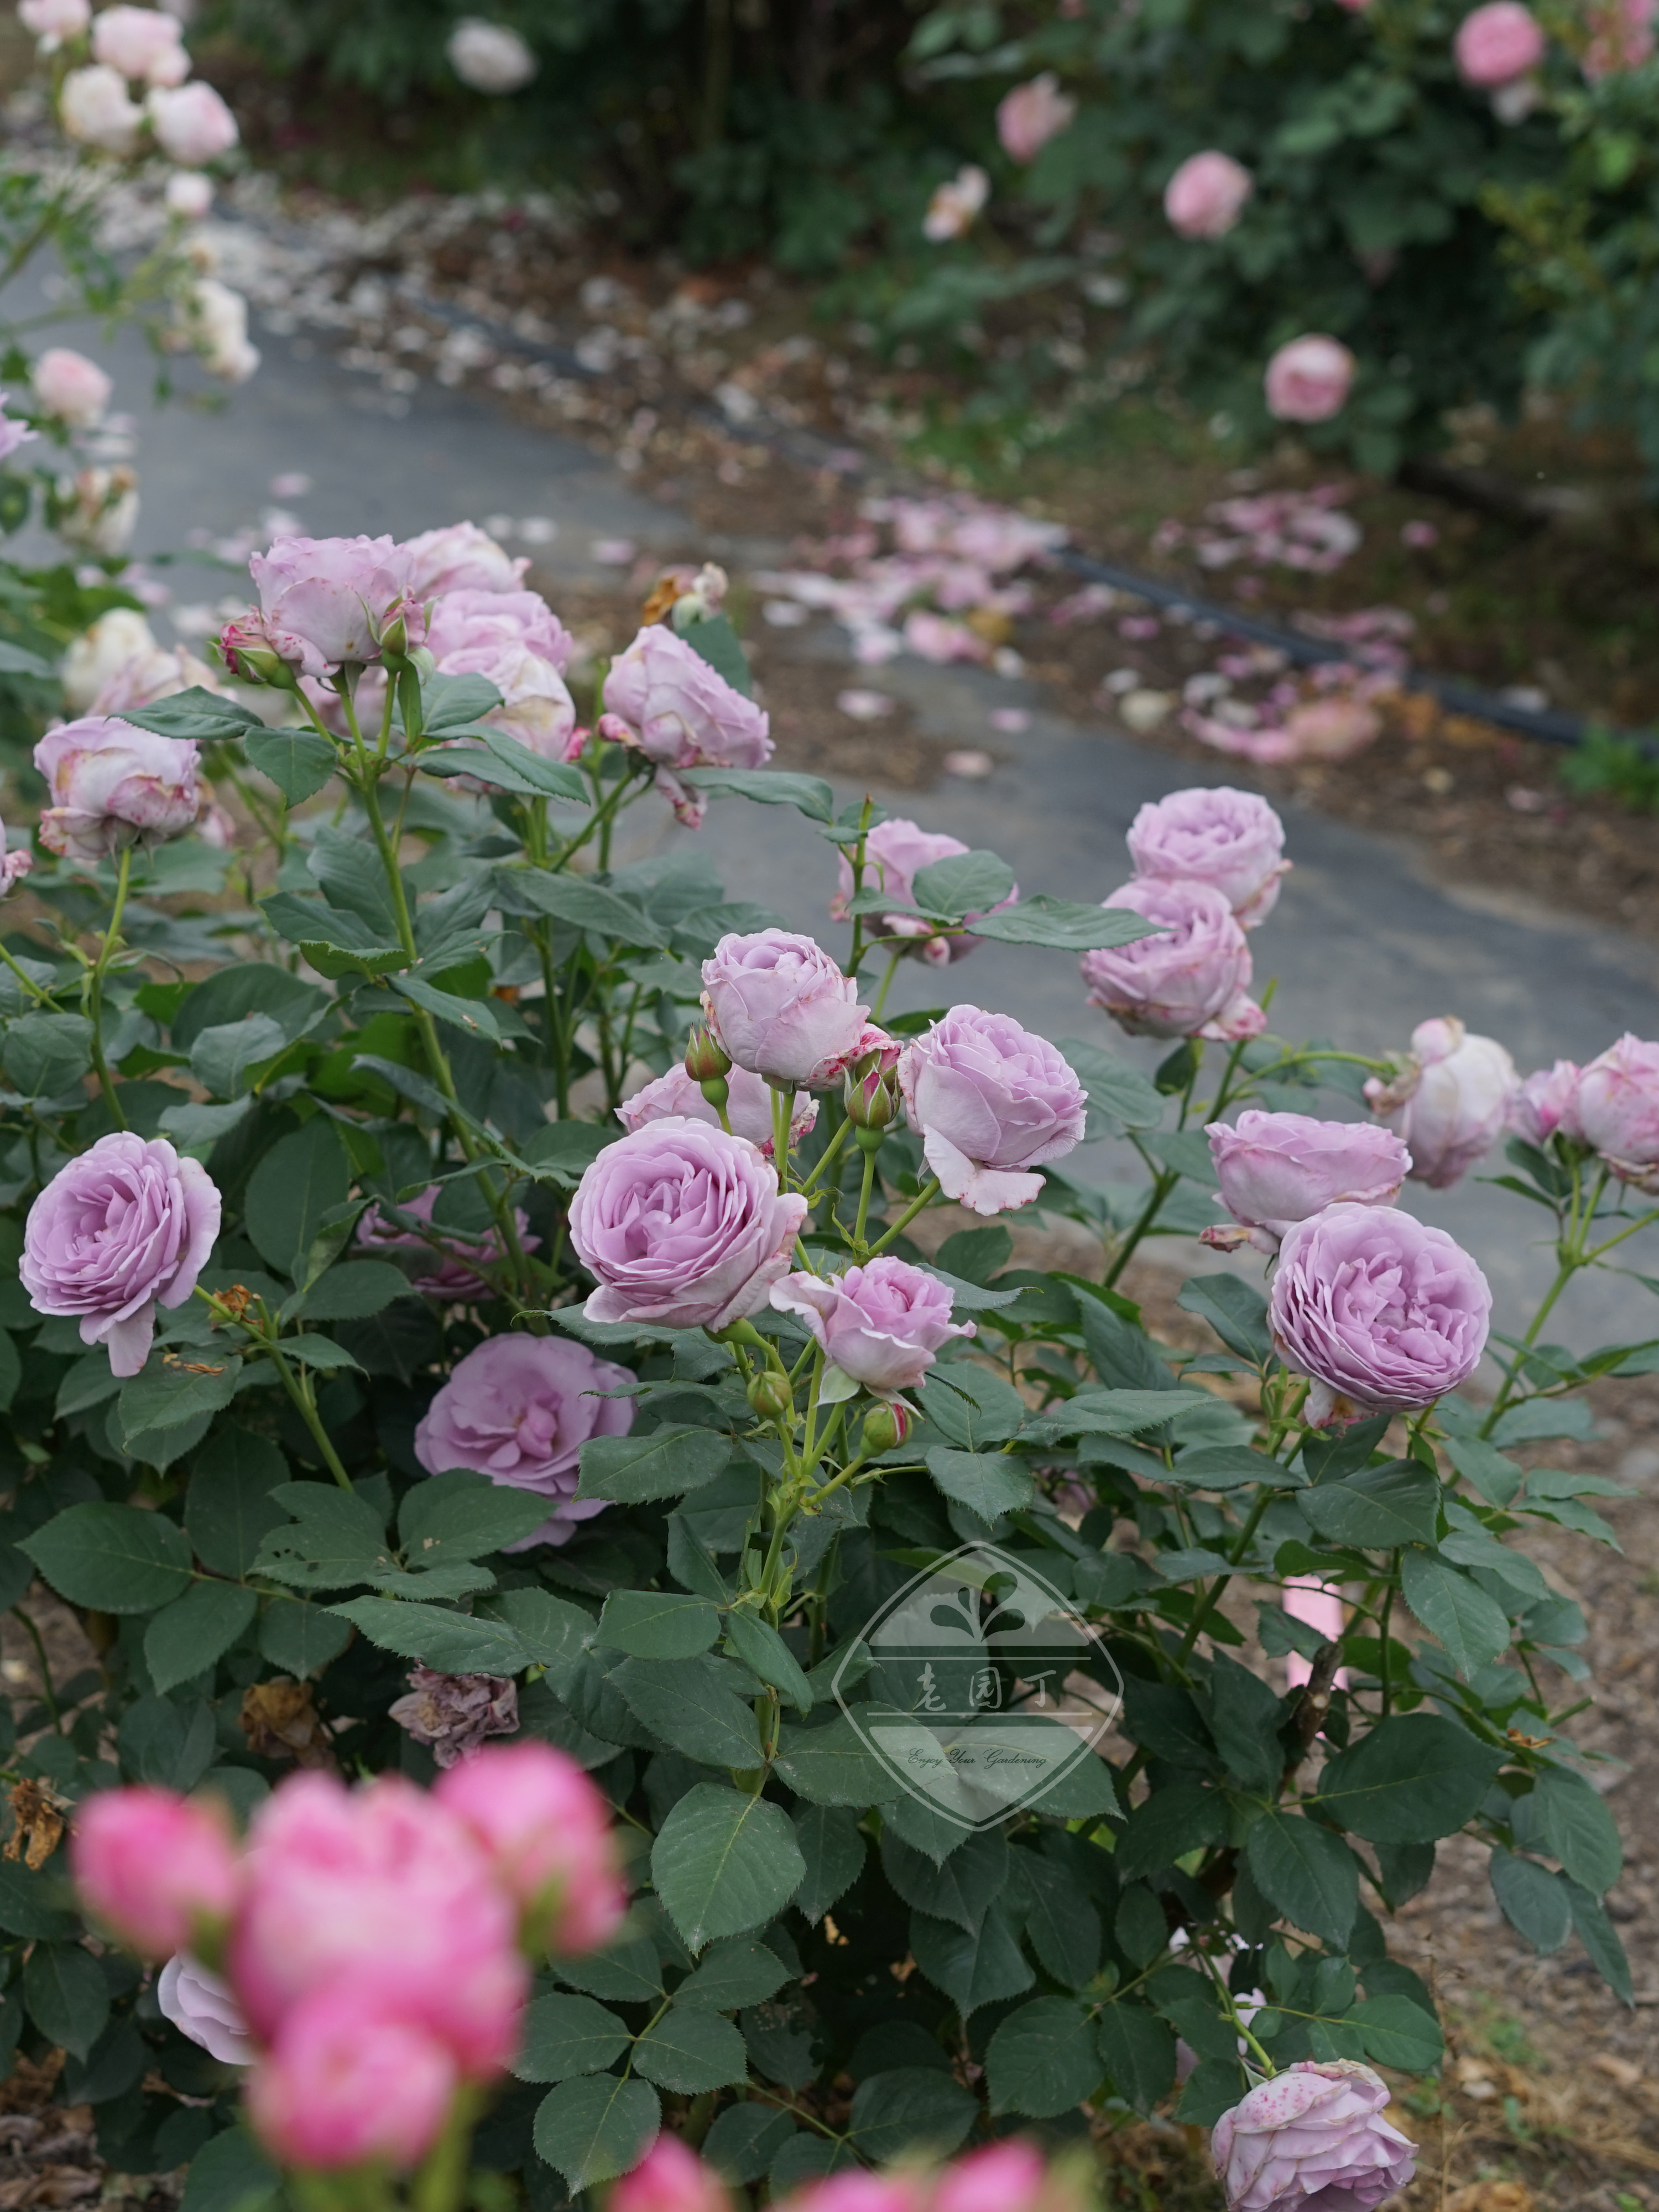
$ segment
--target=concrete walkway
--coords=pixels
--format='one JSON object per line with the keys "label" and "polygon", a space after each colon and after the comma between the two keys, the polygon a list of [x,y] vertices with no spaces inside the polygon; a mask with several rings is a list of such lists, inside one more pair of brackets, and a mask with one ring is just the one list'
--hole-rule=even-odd
{"label": "concrete walkway", "polygon": [[[313,534],[414,532],[465,517],[549,515],[559,523],[556,539],[532,550],[554,578],[593,576],[593,542],[622,535],[667,556],[716,553],[738,568],[776,559],[775,545],[696,543],[684,516],[640,497],[586,447],[514,422],[487,402],[424,386],[392,415],[379,390],[294,342],[261,333],[266,367],[217,414],[142,404],[143,354],[125,354],[118,402],[140,416],[143,550],[178,550],[193,526],[227,532],[271,505],[270,478],[301,471],[313,482],[308,495],[283,501]],[[1294,867],[1275,915],[1253,936],[1257,988],[1276,975],[1275,1028],[1370,1051],[1404,1045],[1417,1020],[1450,1012],[1506,1043],[1524,1073],[1559,1055],[1589,1059],[1626,1030],[1659,1037],[1659,978],[1653,947],[1607,930],[1462,892],[1431,878],[1415,852],[1291,806],[1285,810]],[[1007,760],[988,781],[892,798],[891,808],[1005,855],[1026,890],[1097,901],[1128,875],[1122,836],[1139,805],[1194,781],[1192,769],[1097,724],[1079,725],[1044,711],[1038,689],[903,659],[881,672],[881,684],[912,706],[925,732],[982,744],[992,705],[1024,704],[1033,713],[1028,731],[994,741]],[[824,915],[835,878],[832,850],[792,812],[727,801],[713,807],[702,836],[734,895],[757,899],[835,946],[843,935]],[[948,977],[909,969],[893,1006],[934,1004],[942,989],[1009,1011],[1046,1035],[1087,1036],[1148,1065],[1161,1049],[1125,1039],[1085,1000],[1073,959],[1054,952],[986,945]],[[1551,1267],[1528,1244],[1546,1219],[1522,1201],[1472,1182],[1449,1194],[1407,1187],[1412,1209],[1449,1229],[1475,1251],[1492,1278],[1499,1327],[1517,1334]],[[1659,1301],[1625,1278],[1581,1283],[1560,1317],[1560,1336],[1578,1345],[1659,1335]],[[791,635],[791,647],[821,660],[826,685],[846,681],[835,632]],[[1073,1161],[1085,1179],[1121,1179],[1135,1165],[1100,1146]],[[213,599],[239,585],[222,571],[180,585],[179,598]],[[1659,1238],[1636,1240],[1629,1264],[1659,1273]],[[640,828],[648,843],[684,836],[662,814]]]}

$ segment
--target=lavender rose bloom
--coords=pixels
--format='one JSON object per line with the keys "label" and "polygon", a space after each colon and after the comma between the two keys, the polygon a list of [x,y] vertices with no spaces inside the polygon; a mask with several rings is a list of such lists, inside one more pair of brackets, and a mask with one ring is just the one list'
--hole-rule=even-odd
{"label": "lavender rose bloom", "polygon": [[1243,927],[1249,928],[1264,921],[1278,900],[1281,877],[1291,865],[1283,858],[1284,827],[1274,810],[1260,795],[1224,787],[1184,789],[1139,809],[1127,837],[1137,879],[1188,880],[1207,884],[1222,893]]}
{"label": "lavender rose bloom", "polygon": [[1229,2212],[1367,2212],[1409,2185],[1415,2173],[1415,2146],[1382,2117],[1389,2099],[1388,2086],[1370,2068],[1354,2061],[1300,2061],[1260,2085],[1216,2123],[1211,2147]]}
{"label": "lavender rose bloom", "polygon": [[767,714],[731,684],[684,640],[663,624],[647,625],[611,664],[604,683],[599,732],[605,738],[638,748],[654,764],[682,818],[695,826],[703,811],[702,799],[672,772],[702,765],[755,769],[763,766],[775,750]]}
{"label": "lavender rose bloom", "polygon": [[503,704],[483,718],[545,758],[562,761],[570,757],[573,738],[579,751],[575,706],[562,677],[572,651],[572,639],[544,599],[532,592],[454,589],[438,598],[432,607],[425,641],[441,673],[483,675],[502,693]]}
{"label": "lavender rose bloom", "polygon": [[471,1468],[495,1484],[536,1492],[554,1502],[549,1521],[508,1549],[566,1542],[578,1522],[604,1510],[604,1501],[575,1499],[581,1446],[592,1437],[627,1435],[634,1419],[633,1400],[594,1395],[623,1389],[634,1381],[630,1371],[596,1358],[586,1347],[568,1339],[502,1334],[485,1340],[459,1362],[415,1430],[414,1455],[430,1474]]}
{"label": "lavender rose bloom", "polygon": [[[663,1119],[689,1117],[716,1128],[720,1126],[719,1113],[681,1062],[644,1087],[616,1109],[617,1117],[629,1133]],[[774,1155],[773,1092],[762,1078],[733,1065],[727,1077],[726,1118],[732,1133],[756,1144],[769,1159]],[[816,1125],[819,1103],[803,1091],[795,1093],[791,1121],[791,1145],[797,1144]]]}
{"label": "lavender rose bloom", "polygon": [[1212,1124],[1206,1131],[1220,1185],[1221,1200],[1237,1224],[1251,1234],[1245,1239],[1227,1230],[1203,1231],[1205,1241],[1221,1245],[1246,1240],[1271,1253],[1290,1227],[1336,1202],[1393,1206],[1411,1163],[1411,1156],[1394,1132],[1369,1123],[1343,1123],[1295,1114],[1247,1109],[1234,1126]]}
{"label": "lavender rose bloom", "polygon": [[173,1310],[190,1297],[218,1234],[222,1211],[220,1193],[198,1161],[179,1156],[170,1143],[119,1131],[104,1137],[60,1170],[35,1200],[27,1218],[19,1273],[33,1307],[44,1315],[80,1316],[82,1342],[107,1345],[112,1373],[125,1377],[140,1372],[151,1348],[157,1304]]}
{"label": "lavender rose bloom", "polygon": [[702,964],[702,1006],[723,1049],[737,1066],[781,1084],[821,1089],[835,1080],[866,1048],[867,1007],[857,1002],[857,984],[809,937],[771,928],[749,935],[731,933],[719,940],[713,956]]}
{"label": "lavender rose bloom", "polygon": [[156,2002],[161,2013],[188,2039],[224,2064],[245,2065],[253,2063],[258,2048],[231,1985],[188,1953],[177,1953],[162,1967],[156,1981]]}
{"label": "lavender rose bloom", "polygon": [[1031,1170],[1070,1152],[1084,1137],[1086,1096],[1074,1072],[1053,1045],[1024,1029],[1011,1017],[958,1005],[902,1052],[897,1073],[910,1126],[922,1136],[925,1158],[945,1194],[987,1217],[1029,1203],[1041,1194],[1044,1179]]}
{"label": "lavender rose bloom", "polygon": [[32,870],[33,855],[27,846],[9,850],[3,823],[0,823],[0,899],[7,896]]}
{"label": "lavender rose bloom", "polygon": [[[374,1250],[404,1252],[420,1256],[425,1271],[410,1277],[413,1290],[450,1303],[466,1304],[501,1295],[476,1271],[477,1264],[497,1265],[507,1257],[500,1230],[493,1223],[481,1237],[469,1239],[440,1230],[446,1249],[442,1250],[388,1218],[376,1204],[360,1218],[356,1240]],[[399,1204],[398,1211],[429,1223],[441,1189],[436,1184]],[[529,1233],[529,1218],[522,1209],[514,1208],[514,1222],[522,1250],[538,1249],[541,1239]]]}
{"label": "lavender rose bloom", "polygon": [[1139,878],[1118,889],[1103,902],[1107,908],[1127,908],[1160,927],[1160,933],[1116,948],[1091,951],[1079,963],[1093,1003],[1102,1006],[1130,1033],[1169,1037],[1201,1037],[1231,1042],[1257,1035],[1265,1026],[1265,1014],[1247,994],[1254,968],[1245,935],[1224,892],[1204,882]]}
{"label": "lavender rose bloom", "polygon": [[951,1322],[951,1294],[947,1285],[901,1259],[884,1255],[830,1279],[799,1271],[788,1275],[769,1293],[774,1308],[801,1316],[833,1366],[878,1396],[890,1397],[921,1383],[940,1346],[952,1336],[975,1334],[975,1324]]}
{"label": "lavender rose bloom", "polygon": [[1542,1146],[1557,1133],[1575,1139],[1582,1134],[1576,1113],[1581,1071],[1574,1062],[1559,1059],[1549,1069],[1538,1071],[1524,1079],[1510,1099],[1506,1125],[1511,1133],[1536,1146]]}
{"label": "lavender rose bloom", "polygon": [[1438,1189],[1452,1186],[1487,1152],[1504,1128],[1518,1080],[1511,1055],[1494,1040],[1468,1034],[1459,1018],[1449,1017],[1428,1020],[1414,1029],[1407,1066],[1388,1082],[1370,1078],[1364,1089],[1373,1110],[1403,1139],[1412,1155],[1411,1178]]}
{"label": "lavender rose bloom", "polygon": [[1475,1370],[1487,1340],[1491,1292],[1478,1264],[1447,1234],[1389,1207],[1340,1202],[1285,1231],[1270,1297],[1272,1333],[1287,1366],[1313,1380],[1307,1415],[1317,1426],[1346,1421],[1367,1412],[1419,1410],[1463,1383]]}
{"label": "lavender rose bloom", "polygon": [[517,1733],[519,1723],[516,1680],[478,1674],[446,1674],[417,1664],[409,1672],[410,1692],[388,1706],[388,1716],[416,1742],[431,1749],[436,1766],[445,1771],[476,1753],[488,1737]]}
{"label": "lavender rose bloom", "polygon": [[1577,1088],[1575,1133],[1597,1152],[1615,1177],[1649,1192],[1659,1188],[1659,1044],[1644,1042],[1628,1033],[1582,1070]]}
{"label": "lavender rose bloom", "polygon": [[600,1285],[586,1301],[586,1315],[596,1322],[647,1322],[672,1328],[718,1328],[763,1309],[771,1286],[789,1270],[791,1251],[809,1206],[805,1197],[780,1194],[776,1172],[754,1145],[691,1118],[653,1121],[609,1146],[586,1170],[570,1204],[569,1231],[573,1248]]}
{"label": "lavender rose bloom", "polygon": [[348,663],[364,664],[380,658],[381,636],[392,620],[404,618],[410,644],[421,642],[421,608],[410,593],[409,551],[389,537],[316,539],[286,536],[274,540],[268,552],[250,556],[249,568],[259,596],[261,616],[270,647],[289,660],[296,640],[303,655],[298,664],[302,672],[317,678]]}
{"label": "lavender rose bloom", "polygon": [[408,587],[411,597],[423,602],[436,595],[465,590],[515,594],[530,564],[529,556],[510,556],[493,538],[471,521],[423,532],[405,542],[404,549],[409,561]]}
{"label": "lavender rose bloom", "polygon": [[41,843],[58,856],[93,864],[134,843],[151,848],[180,835],[194,823],[207,795],[198,780],[199,757],[194,742],[160,737],[119,720],[94,714],[50,730],[33,749],[34,765],[48,783],[51,803],[40,818]]}
{"label": "lavender rose bloom", "polygon": [[[863,889],[885,890],[902,903],[914,903],[914,878],[919,870],[946,859],[966,854],[970,848],[948,834],[927,832],[912,820],[895,817],[872,827],[866,836]],[[970,933],[930,935],[927,924],[914,915],[899,913],[878,917],[881,936],[916,940],[913,948],[929,965],[944,966],[966,957],[980,941]],[[830,909],[832,920],[845,921],[854,890],[853,868],[845,849],[839,853],[839,884]],[[1019,894],[1016,884],[992,912],[1015,902]],[[970,922],[981,917],[976,914],[965,917]]]}

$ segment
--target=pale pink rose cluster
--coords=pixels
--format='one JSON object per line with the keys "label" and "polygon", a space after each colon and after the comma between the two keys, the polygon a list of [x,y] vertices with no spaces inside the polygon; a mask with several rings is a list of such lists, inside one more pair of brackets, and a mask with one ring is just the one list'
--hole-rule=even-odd
{"label": "pale pink rose cluster", "polygon": [[1398,1134],[1412,1155],[1411,1177],[1437,1189],[1451,1187],[1486,1154],[1507,1125],[1519,1085],[1512,1058],[1497,1041],[1470,1034],[1459,1018],[1449,1017],[1428,1020],[1413,1030],[1410,1049],[1394,1077],[1369,1079],[1364,1088],[1373,1110]]}
{"label": "pale pink rose cluster", "polygon": [[429,1796],[390,1774],[356,1791],[318,1771],[289,1779],[253,1813],[246,1847],[239,1847],[219,1806],[150,1787],[112,1790],[82,1801],[71,1833],[71,1868],[84,1907],[111,1934],[166,1967],[161,1996],[169,2016],[218,2055],[252,2065],[245,2108],[265,2148],[283,2165],[317,2174],[378,2164],[406,2172],[432,2148],[463,2091],[498,2077],[513,2060],[530,1978],[526,1958],[598,1948],[619,1926],[627,1901],[604,1799],[574,1762],[543,1743],[482,1748],[441,1775]]}
{"label": "pale pink rose cluster", "polygon": [[[240,141],[235,118],[217,92],[206,83],[187,83],[191,65],[178,18],[159,8],[118,4],[93,15],[83,0],[22,0],[19,13],[26,27],[37,33],[42,52],[51,52],[90,31],[90,62],[67,72],[58,94],[58,116],[66,136],[77,143],[124,160],[139,151],[146,123],[157,149],[185,169],[196,169],[230,151]],[[142,102],[134,100],[130,87],[140,88]]]}
{"label": "pale pink rose cluster", "polygon": [[672,798],[678,818],[694,828],[701,821],[706,802],[680,772],[703,766],[751,769],[763,767],[775,750],[767,714],[727,681],[685,638],[662,623],[644,627],[611,665],[603,686],[599,736],[635,749],[654,767],[658,785]]}
{"label": "pale pink rose cluster", "polygon": [[1611,1176],[1647,1193],[1659,1192],[1659,1046],[1627,1034],[1582,1068],[1564,1059],[1522,1081],[1509,1099],[1509,1129],[1536,1146],[1557,1139],[1576,1152],[1593,1153]]}

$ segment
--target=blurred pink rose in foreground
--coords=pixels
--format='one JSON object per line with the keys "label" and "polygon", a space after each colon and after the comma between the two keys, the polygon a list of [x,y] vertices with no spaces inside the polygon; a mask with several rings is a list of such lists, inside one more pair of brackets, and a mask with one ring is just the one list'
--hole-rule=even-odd
{"label": "blurred pink rose in foreground", "polygon": [[996,119],[999,141],[1012,160],[1023,164],[1030,162],[1047,143],[1069,127],[1078,112],[1076,100],[1060,91],[1054,72],[1045,72],[1008,92],[997,106]]}
{"label": "blurred pink rose in foreground", "polygon": [[37,400],[45,412],[72,428],[88,428],[102,419],[113,388],[110,377],[96,364],[70,348],[52,348],[42,353],[32,366],[31,380]]}
{"label": "blurred pink rose in foreground", "polygon": [[1454,52],[1458,70],[1467,83],[1480,89],[1492,90],[1505,86],[1536,68],[1547,52],[1545,34],[1531,11],[1517,0],[1489,0],[1463,19],[1455,37]]}
{"label": "blurred pink rose in foreground", "polygon": [[1175,172],[1164,191],[1164,205],[1168,221],[1179,235],[1190,240],[1215,240],[1233,229],[1255,188],[1251,173],[1223,151],[1207,150],[1191,155]]}
{"label": "blurred pink rose in foreground", "polygon": [[1340,412],[1347,399],[1358,365],[1352,353],[1337,340],[1323,334],[1307,334],[1280,347],[1271,358],[1264,377],[1267,410],[1277,420],[1314,424],[1331,419]]}

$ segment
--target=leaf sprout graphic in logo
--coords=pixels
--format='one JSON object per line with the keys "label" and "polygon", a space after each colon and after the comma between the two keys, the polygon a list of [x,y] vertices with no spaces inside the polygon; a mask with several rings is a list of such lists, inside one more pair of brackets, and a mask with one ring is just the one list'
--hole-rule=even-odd
{"label": "leaf sprout graphic in logo", "polygon": [[1058,1817],[1080,1818],[1112,1809],[1111,1776],[1094,1748],[1114,1725],[1121,1701],[1121,1677],[1097,1634],[1071,1603],[1024,1558],[979,1541],[939,1559],[881,1607],[841,1662],[831,1683],[836,1700],[866,1746],[907,1793],[963,1829],[988,1828],[1026,1806],[1037,1806]]}

